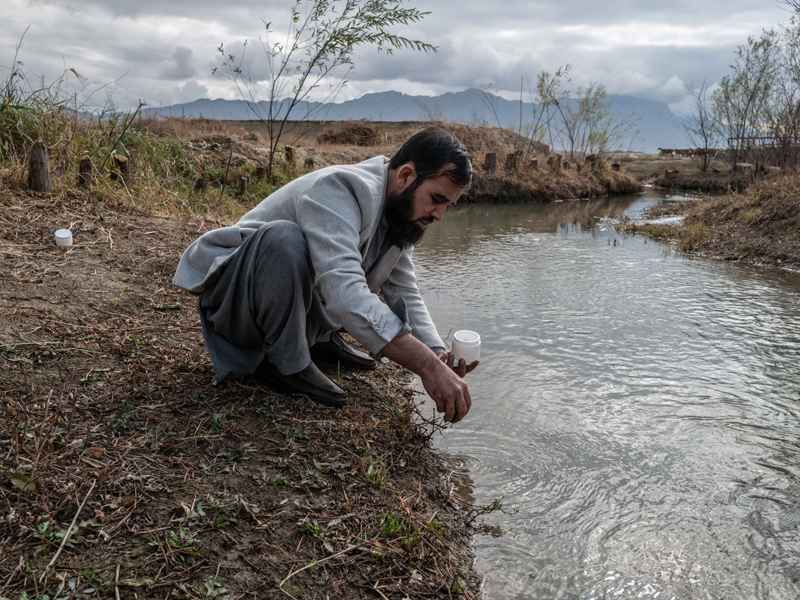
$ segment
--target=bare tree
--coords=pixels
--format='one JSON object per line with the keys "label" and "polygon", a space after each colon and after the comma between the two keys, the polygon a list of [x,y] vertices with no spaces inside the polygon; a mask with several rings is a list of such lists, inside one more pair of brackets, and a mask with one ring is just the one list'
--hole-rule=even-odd
{"label": "bare tree", "polygon": [[[347,74],[354,68],[353,55],[356,48],[363,45],[376,46],[378,51],[392,54],[393,50],[404,49],[434,53],[438,49],[430,44],[389,33],[388,28],[418,22],[428,13],[412,8],[402,8],[402,0],[295,0],[285,38],[274,42],[270,22],[265,22],[265,36],[259,39],[266,61],[266,74],[251,76],[251,65],[245,62],[246,40],[240,57],[228,53],[222,44],[218,49],[222,57],[221,66],[214,69],[235,83],[237,90],[254,116],[265,124],[271,140],[267,171],[271,176],[275,157],[282,136],[291,132],[290,117],[305,120],[315,118],[327,110],[347,80]],[[311,93],[320,88],[326,89],[320,101],[311,102]],[[344,70],[343,76],[333,75]]]}
{"label": "bare tree", "polygon": [[776,74],[776,55],[779,50],[778,37],[775,31],[764,31],[760,38],[749,37],[747,43],[737,48],[732,74],[722,78],[718,88],[712,95],[714,118],[728,138],[729,157],[732,167],[749,153],[755,142],[766,136],[765,119],[765,111]]}
{"label": "bare tree", "polygon": [[492,84],[490,83],[481,86],[482,93],[480,100],[486,109],[490,112],[493,117],[497,127],[504,128],[499,113],[499,103],[500,97],[496,94]]}
{"label": "bare tree", "polygon": [[573,158],[592,154],[600,156],[621,148],[626,139],[630,147],[638,137],[639,133],[635,114],[620,118],[613,113],[612,103],[607,100],[607,94],[604,86],[597,82],[591,82],[587,88],[579,87],[573,92],[569,73],[570,67],[567,65],[551,73],[544,71],[540,72],[537,79],[537,93],[546,107],[545,115],[543,119],[547,126],[552,148],[558,147],[566,152]]}
{"label": "bare tree", "polygon": [[776,73],[769,91],[764,113],[765,128],[771,137],[769,147],[762,150],[763,158],[770,163],[793,169],[797,168],[800,157],[800,24],[796,14],[787,25],[781,26],[778,36],[778,51],[775,59]]}
{"label": "bare tree", "polygon": [[684,82],[684,86],[687,96],[691,98],[691,105],[688,112],[678,115],[681,117],[679,124],[689,139],[690,146],[699,150],[693,157],[697,161],[699,170],[705,172],[709,169],[721,137],[719,125],[715,119],[712,108],[711,99],[708,93],[709,87],[705,78],[699,88],[695,88],[692,82]]}

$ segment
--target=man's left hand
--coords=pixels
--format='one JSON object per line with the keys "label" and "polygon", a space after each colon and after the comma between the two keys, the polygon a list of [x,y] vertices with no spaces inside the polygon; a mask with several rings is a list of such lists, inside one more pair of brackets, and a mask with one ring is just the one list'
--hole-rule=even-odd
{"label": "man's left hand", "polygon": [[471,363],[467,364],[465,359],[461,358],[457,362],[452,352],[446,352],[439,355],[440,360],[453,370],[460,378],[464,378],[466,374],[470,373],[477,367],[480,362],[479,360],[474,361]]}

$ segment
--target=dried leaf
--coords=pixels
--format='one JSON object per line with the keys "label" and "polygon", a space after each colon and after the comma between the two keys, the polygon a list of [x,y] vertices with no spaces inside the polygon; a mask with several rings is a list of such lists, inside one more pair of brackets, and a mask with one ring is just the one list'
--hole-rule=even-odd
{"label": "dried leaf", "polygon": [[24,492],[29,491],[36,491],[36,487],[34,483],[26,475],[19,473],[12,473],[10,477],[13,485],[19,489]]}
{"label": "dried leaf", "polygon": [[82,461],[97,469],[105,467],[105,464],[102,462],[94,459],[87,456],[81,456],[80,459]]}
{"label": "dried leaf", "polygon": [[104,449],[99,447],[89,447],[83,452],[82,456],[88,456],[94,458],[100,458],[104,453]]}

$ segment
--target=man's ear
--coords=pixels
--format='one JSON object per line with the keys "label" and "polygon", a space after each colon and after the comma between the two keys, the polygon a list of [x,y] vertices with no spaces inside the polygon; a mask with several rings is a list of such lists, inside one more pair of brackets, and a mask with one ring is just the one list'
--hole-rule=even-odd
{"label": "man's ear", "polygon": [[402,192],[417,179],[417,175],[414,163],[408,162],[398,168],[396,176],[396,183],[398,191]]}

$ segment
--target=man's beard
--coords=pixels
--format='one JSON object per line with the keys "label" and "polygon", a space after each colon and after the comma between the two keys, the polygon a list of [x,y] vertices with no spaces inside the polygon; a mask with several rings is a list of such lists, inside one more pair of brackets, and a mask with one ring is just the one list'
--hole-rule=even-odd
{"label": "man's beard", "polygon": [[393,245],[402,249],[418,244],[425,232],[416,222],[412,220],[416,187],[412,184],[402,192],[395,192],[387,198],[385,213],[388,228],[386,233],[388,241]]}

